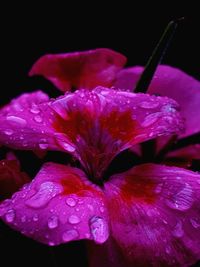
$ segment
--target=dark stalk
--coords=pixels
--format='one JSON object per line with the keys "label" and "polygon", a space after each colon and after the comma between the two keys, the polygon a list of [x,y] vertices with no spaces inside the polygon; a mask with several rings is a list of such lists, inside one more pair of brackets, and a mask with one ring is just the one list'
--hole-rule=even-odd
{"label": "dark stalk", "polygon": [[170,21],[166,28],[165,28],[164,32],[161,37],[152,54],[149,59],[141,76],[138,82],[134,91],[136,93],[145,93],[147,90],[155,72],[157,67],[160,63],[162,60],[173,37],[179,23],[179,22],[183,20],[183,18],[181,18],[176,20]]}

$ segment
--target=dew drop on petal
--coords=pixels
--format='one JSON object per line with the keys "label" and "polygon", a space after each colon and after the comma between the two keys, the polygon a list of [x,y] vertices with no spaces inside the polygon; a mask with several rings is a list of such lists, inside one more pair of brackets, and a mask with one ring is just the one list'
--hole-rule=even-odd
{"label": "dew drop on petal", "polygon": [[74,198],[70,197],[66,199],[66,204],[71,207],[74,207],[76,204],[76,200]]}
{"label": "dew drop on petal", "polygon": [[36,106],[32,106],[30,110],[31,113],[35,114],[39,114],[40,112],[39,108]]}
{"label": "dew drop on petal", "polygon": [[48,225],[49,229],[54,229],[58,227],[58,217],[56,215],[52,215],[54,216],[49,217],[48,221]]}
{"label": "dew drop on petal", "polygon": [[21,217],[21,222],[24,223],[26,222],[26,216],[25,215]]}
{"label": "dew drop on petal", "polygon": [[69,223],[73,224],[77,224],[80,223],[80,218],[79,217],[75,215],[71,215],[68,220],[69,222]]}
{"label": "dew drop on petal", "polygon": [[38,215],[36,213],[33,217],[33,221],[36,222],[38,221]]}
{"label": "dew drop on petal", "polygon": [[193,218],[192,219],[191,217],[190,222],[195,229],[199,228],[200,226],[200,220],[198,221],[197,219]]}
{"label": "dew drop on petal", "polygon": [[151,114],[146,117],[142,124],[142,127],[148,127],[155,123],[155,121],[156,123],[159,117],[157,113],[153,113],[155,114]]}
{"label": "dew drop on petal", "polygon": [[34,117],[34,119],[36,122],[41,123],[43,120],[41,116],[37,115]]}
{"label": "dew drop on petal", "polygon": [[50,246],[55,246],[55,243],[51,241],[49,241],[48,244]]}
{"label": "dew drop on petal", "polygon": [[13,130],[9,129],[8,129],[4,131],[5,134],[9,136],[10,136],[14,133]]}
{"label": "dew drop on petal", "polygon": [[157,102],[149,102],[145,101],[140,103],[140,107],[144,108],[145,109],[151,109],[155,108],[159,106],[159,103]]}
{"label": "dew drop on petal", "polygon": [[102,218],[98,216],[95,216],[91,218],[89,222],[89,226],[90,228],[91,234],[95,242],[100,244],[105,242],[107,239],[109,235],[108,228],[108,226],[105,220]]}
{"label": "dew drop on petal", "polygon": [[54,199],[54,197],[62,192],[61,186],[55,183],[51,182],[45,182],[41,184],[39,190],[32,196],[28,199],[26,200],[25,204],[30,207],[35,208],[40,208],[46,206],[53,197]]}
{"label": "dew drop on petal", "polygon": [[27,123],[27,121],[26,120],[16,116],[8,116],[6,117],[7,121],[10,121],[8,122],[13,123],[21,126],[25,126]]}
{"label": "dew drop on petal", "polygon": [[11,223],[14,221],[15,217],[15,211],[12,209],[10,209],[10,211],[9,209],[5,215],[5,218],[6,222]]}
{"label": "dew drop on petal", "polygon": [[48,148],[48,144],[43,144],[45,143],[41,144],[43,143],[39,143],[39,148],[43,150],[47,149]]}
{"label": "dew drop on petal", "polygon": [[62,236],[63,241],[66,242],[74,240],[78,238],[79,236],[79,234],[77,230],[73,229],[70,230],[66,231],[65,231]]}
{"label": "dew drop on petal", "polygon": [[192,205],[194,200],[193,197],[193,192],[191,187],[189,184],[185,184],[184,188],[177,193],[171,196],[170,195],[168,199],[166,199],[166,205],[171,208],[183,211],[188,210]]}
{"label": "dew drop on petal", "polygon": [[184,233],[182,227],[182,222],[178,222],[175,227],[173,231],[172,230],[172,234],[176,237],[182,237]]}

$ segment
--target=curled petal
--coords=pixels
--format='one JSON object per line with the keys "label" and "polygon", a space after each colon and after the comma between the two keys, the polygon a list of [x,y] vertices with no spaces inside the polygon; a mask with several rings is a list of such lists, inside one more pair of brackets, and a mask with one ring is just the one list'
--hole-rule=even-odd
{"label": "curled petal", "polygon": [[[193,134],[200,132],[200,123],[199,125],[200,117],[199,107],[200,105],[200,82],[185,73],[179,69],[168,66],[161,65],[157,69],[147,92],[150,94],[158,94],[162,96],[167,96],[177,101],[180,105],[182,114],[186,121],[186,131],[180,136],[183,137]],[[134,68],[125,69],[120,72],[116,81],[115,85],[119,88],[123,88],[129,90],[133,90],[143,70],[143,67],[132,67]]]}
{"label": "curled petal", "polygon": [[68,94],[58,99],[51,103],[51,107],[58,115],[55,119],[53,126],[55,128],[58,144],[67,151],[72,153],[77,157],[88,172],[93,176],[97,178],[101,177],[103,172],[113,158],[121,151],[139,143],[163,134],[170,134],[180,130],[182,126],[182,121],[177,110],[177,105],[174,101],[167,98],[152,96],[145,94],[137,94],[114,90],[102,87],[98,87],[92,91],[82,90],[77,91],[73,94]]}
{"label": "curled petal", "polygon": [[11,200],[6,200],[0,204],[0,216],[4,222],[23,234],[38,241],[51,246],[56,245],[74,240],[85,239],[93,240],[97,243],[102,243],[106,241],[109,235],[107,219],[107,211],[105,207],[103,195],[100,189],[96,188],[87,181],[82,171],[74,168],[52,163],[46,163],[33,181],[29,184],[22,188],[22,190],[14,194]]}
{"label": "curled petal", "polygon": [[117,72],[124,66],[126,62],[126,58],[121,54],[113,51],[109,49],[98,49],[82,52],[77,52],[64,54],[46,55],[40,58],[33,66],[30,72],[30,76],[35,75],[41,75],[49,80],[59,89],[64,92],[68,91],[74,87],[79,88],[91,89],[99,85],[104,86],[111,86]]}
{"label": "curled petal", "polygon": [[[200,174],[179,168],[152,164],[144,164],[135,167],[127,172],[113,176],[105,185],[105,191],[107,198],[108,208],[111,224],[111,233],[114,244],[105,244],[105,249],[107,245],[107,255],[111,254],[112,260],[112,247],[116,246],[119,251],[119,262],[122,262],[121,267],[128,266],[174,266],[178,267],[189,266],[195,263],[200,257]],[[112,266],[119,266],[113,264]]]}
{"label": "curled petal", "polygon": [[10,196],[26,183],[28,183],[30,180],[26,173],[22,172],[21,172],[20,168],[19,163],[16,159],[6,159],[0,161],[0,200],[10,197]]}

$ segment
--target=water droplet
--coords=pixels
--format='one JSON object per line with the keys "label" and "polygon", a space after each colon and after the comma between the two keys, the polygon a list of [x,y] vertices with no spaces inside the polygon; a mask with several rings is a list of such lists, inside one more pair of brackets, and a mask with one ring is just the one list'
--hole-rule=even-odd
{"label": "water droplet", "polygon": [[75,215],[71,215],[68,220],[70,222],[68,223],[74,224],[78,224],[80,222],[80,218],[79,217]]}
{"label": "water droplet", "polygon": [[105,211],[104,207],[100,207],[100,212],[104,213],[103,212]]}
{"label": "water droplet", "polygon": [[171,247],[170,246],[166,246],[165,250],[167,254],[170,254],[171,252]]}
{"label": "water droplet", "polygon": [[74,207],[76,204],[76,200],[74,198],[70,197],[66,199],[66,204],[71,207]]}
{"label": "water droplet", "polygon": [[39,114],[40,112],[40,111],[37,106],[32,106],[30,110],[31,113],[35,114]]}
{"label": "water droplet", "polygon": [[70,152],[74,152],[75,151],[75,147],[69,144],[70,143],[63,142],[59,142],[59,143],[62,147],[63,148],[67,151]]}
{"label": "water droplet", "polygon": [[34,208],[40,208],[46,206],[53,197],[54,199],[54,197],[62,192],[62,187],[58,184],[51,182],[45,182],[41,184],[39,190],[25,202],[27,206]]}
{"label": "water droplet", "polygon": [[142,127],[146,127],[150,126],[156,122],[157,122],[157,121],[159,117],[157,113],[153,113],[153,114],[148,115],[144,120],[142,124]]}
{"label": "water droplet", "polygon": [[169,197],[166,201],[166,205],[171,208],[183,211],[188,210],[192,205],[194,200],[192,194],[193,196],[193,192],[191,187],[189,184],[185,184],[185,187],[177,193],[173,195],[169,196]]}
{"label": "water droplet", "polygon": [[48,220],[48,225],[49,229],[54,229],[58,227],[58,217],[55,215],[51,216]]}
{"label": "water droplet", "polygon": [[161,193],[163,185],[164,184],[158,184],[155,189],[155,193],[157,194]]}
{"label": "water droplet", "polygon": [[49,241],[48,244],[50,246],[55,246],[55,243],[51,241]]}
{"label": "water droplet", "polygon": [[198,219],[192,218],[191,217],[190,221],[193,227],[196,229],[200,227],[200,221],[196,220]]}
{"label": "water droplet", "polygon": [[108,226],[105,220],[102,218],[98,216],[95,216],[91,218],[89,222],[89,226],[90,228],[91,234],[93,238],[96,243],[104,243],[107,239],[109,235],[108,228]]}
{"label": "water droplet", "polygon": [[39,146],[40,149],[44,150],[48,148],[48,144],[44,144],[40,143]]}
{"label": "water droplet", "polygon": [[79,234],[77,230],[73,229],[70,230],[66,231],[65,231],[62,236],[62,238],[64,242],[68,242],[76,239],[79,237]]}
{"label": "water droplet", "polygon": [[163,219],[163,221],[162,219],[163,223],[167,225],[169,223],[167,221]]}
{"label": "water droplet", "polygon": [[5,215],[6,222],[11,223],[14,221],[15,217],[15,211],[12,209],[10,209],[10,211],[9,209]]}
{"label": "water droplet", "polygon": [[33,217],[33,221],[36,222],[38,221],[38,215],[36,213]]}
{"label": "water droplet", "polygon": [[8,129],[4,131],[5,134],[9,136],[10,136],[14,133],[13,130],[9,129]]}
{"label": "water droplet", "polygon": [[21,217],[21,222],[24,223],[26,222],[26,216],[25,215]]}
{"label": "water droplet", "polygon": [[154,101],[150,102],[145,101],[140,103],[140,107],[141,107],[145,109],[151,109],[155,108],[159,106],[159,103],[157,102],[152,102]]}
{"label": "water droplet", "polygon": [[6,117],[7,121],[10,121],[8,122],[13,123],[21,126],[25,126],[27,124],[26,120],[16,116],[8,116]]}
{"label": "water droplet", "polygon": [[175,227],[173,231],[172,230],[172,234],[176,237],[182,237],[184,233],[182,227],[182,222],[178,222]]}
{"label": "water droplet", "polygon": [[37,115],[34,117],[34,119],[36,122],[41,123],[43,120],[41,116]]}

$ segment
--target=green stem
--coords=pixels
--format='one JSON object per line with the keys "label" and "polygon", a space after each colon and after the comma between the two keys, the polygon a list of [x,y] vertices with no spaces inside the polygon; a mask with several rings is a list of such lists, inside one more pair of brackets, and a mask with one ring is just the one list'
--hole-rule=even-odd
{"label": "green stem", "polygon": [[162,60],[173,37],[177,27],[180,21],[181,21],[185,18],[181,18],[176,20],[170,21],[160,39],[152,54],[149,59],[141,76],[138,82],[134,91],[136,93],[144,93],[146,92],[155,72],[157,67]]}

